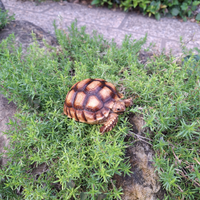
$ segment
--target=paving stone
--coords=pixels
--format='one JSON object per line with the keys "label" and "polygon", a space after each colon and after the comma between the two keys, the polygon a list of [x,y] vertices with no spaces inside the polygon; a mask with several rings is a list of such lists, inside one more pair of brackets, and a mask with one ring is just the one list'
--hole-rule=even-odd
{"label": "paving stone", "polygon": [[118,44],[120,44],[123,40],[125,36],[127,33],[124,31],[117,29],[116,29],[109,27],[101,26],[93,24],[87,24],[83,22],[78,22],[78,27],[85,26],[86,26],[86,33],[91,34],[94,32],[92,31],[97,31],[97,33],[103,35],[105,39],[109,39],[111,41],[113,39],[115,39],[115,42]]}
{"label": "paving stone", "polygon": [[[55,34],[54,29],[54,25],[53,27],[54,19],[57,23],[55,24],[59,25],[60,24],[59,22],[61,21],[61,25],[63,23],[60,18],[58,17],[60,16],[46,16],[45,14],[39,13],[36,15],[32,12],[28,11],[18,10],[16,13],[14,9],[15,8],[11,8],[10,11],[10,13],[14,13],[15,12],[15,18],[17,20],[25,20],[30,22],[36,25],[41,27],[42,28],[46,31],[52,34]],[[64,19],[66,25],[67,23],[68,25],[69,26],[72,22],[72,20],[68,19]],[[65,26],[64,28],[66,28]]]}
{"label": "paving stone", "polygon": [[60,3],[49,1],[44,2],[36,6],[35,2],[28,1],[2,0],[7,10],[10,9],[10,13],[15,13],[16,19],[23,20],[27,20],[39,26],[50,33],[54,33],[53,23],[54,18],[60,26],[65,29],[70,26],[71,22],[77,19],[79,25],[87,25],[87,32],[90,33],[94,30],[103,35],[108,39],[114,38],[117,44],[121,44],[125,35],[128,34],[132,34],[134,38],[138,39],[144,36],[146,32],[148,35],[146,47],[152,42],[156,43],[155,47],[160,52],[164,47],[167,53],[172,49],[174,53],[181,51],[178,44],[180,41],[180,37],[182,37],[184,42],[191,46],[200,48],[200,27],[197,23],[189,22],[181,22],[180,20],[169,18],[161,18],[159,22],[153,18],[150,18],[134,12],[127,13],[118,11],[114,11],[104,8],[89,8],[86,6],[65,2]]}
{"label": "paving stone", "polygon": [[69,4],[65,4],[62,6],[58,4],[56,5],[58,6],[53,7],[45,12],[45,14],[52,15],[57,16],[55,15],[60,15],[61,17],[75,20],[76,19],[79,21],[101,25],[106,26],[113,27],[117,28],[122,22],[126,15],[127,14],[122,12],[116,11],[114,12],[107,9],[100,8],[96,9],[95,8],[91,9],[85,6],[84,6],[73,4],[67,3]]}
{"label": "paving stone", "polygon": [[124,24],[121,28],[128,31],[139,33],[144,32],[148,32],[149,35],[161,38],[167,38],[172,40],[176,40],[178,41],[180,36],[182,36],[190,34],[195,32],[199,34],[200,34],[200,28],[198,24],[197,23],[187,22],[180,22],[179,20],[175,19],[167,18],[163,18],[159,21],[156,20],[152,18],[148,18],[148,17],[137,14],[129,14],[128,18]]}
{"label": "paving stone", "polygon": [[15,12],[18,12],[19,9],[21,9],[25,11],[33,11],[37,13],[42,12],[45,10],[49,9],[50,8],[54,5],[55,5],[55,3],[51,1],[49,1],[41,2],[38,6],[35,2],[29,1],[24,1],[8,0],[2,0],[3,3],[6,8],[6,9],[10,9],[10,7],[13,7],[15,10]]}
{"label": "paving stone", "polygon": [[173,55],[178,55],[182,52],[180,44],[180,42],[169,41],[167,42],[166,43],[165,53],[169,54],[170,53]]}
{"label": "paving stone", "polygon": [[[180,40],[179,42],[171,41],[167,41],[166,44],[165,53],[167,53],[167,54],[171,52],[171,54],[175,56],[180,54],[182,51],[181,44]],[[183,43],[188,50],[193,49],[196,47],[197,48],[200,50],[200,40],[195,40],[194,38],[188,37],[183,39]],[[194,49],[193,52],[196,52]]]}
{"label": "paving stone", "polygon": [[163,49],[162,43],[162,39],[160,38],[153,37],[151,36],[147,36],[147,40],[142,49],[148,49],[153,52],[157,53],[161,53]]}
{"label": "paving stone", "polygon": [[189,34],[184,36],[183,38],[183,42],[187,45],[186,46],[188,45],[192,47],[196,47],[200,49],[200,34],[198,34],[194,32],[194,33]]}

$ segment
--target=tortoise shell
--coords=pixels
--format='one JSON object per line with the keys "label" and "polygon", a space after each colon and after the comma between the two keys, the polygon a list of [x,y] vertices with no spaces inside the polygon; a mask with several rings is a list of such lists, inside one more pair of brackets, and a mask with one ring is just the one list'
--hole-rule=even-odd
{"label": "tortoise shell", "polygon": [[[64,104],[64,114],[68,116],[69,118],[73,118],[77,121],[86,123],[91,124],[99,124],[104,123],[104,124],[108,121],[109,115],[112,111],[113,107],[115,103],[120,101],[124,104],[123,100],[119,100],[124,96],[122,94],[118,93],[114,85],[102,79],[91,79],[89,78],[76,83],[71,88],[66,97]],[[113,120],[109,119],[109,126],[105,130],[100,132],[105,132],[111,130],[113,126],[117,123],[117,116],[112,115]],[[119,112],[126,110],[124,109],[120,110],[118,107]],[[130,106],[131,102],[129,102],[127,106]]]}

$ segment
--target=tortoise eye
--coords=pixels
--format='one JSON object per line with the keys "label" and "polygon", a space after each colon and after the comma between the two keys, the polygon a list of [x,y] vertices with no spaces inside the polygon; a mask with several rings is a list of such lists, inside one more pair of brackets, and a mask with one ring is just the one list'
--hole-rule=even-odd
{"label": "tortoise eye", "polygon": [[117,111],[120,111],[122,109],[118,108],[117,107]]}

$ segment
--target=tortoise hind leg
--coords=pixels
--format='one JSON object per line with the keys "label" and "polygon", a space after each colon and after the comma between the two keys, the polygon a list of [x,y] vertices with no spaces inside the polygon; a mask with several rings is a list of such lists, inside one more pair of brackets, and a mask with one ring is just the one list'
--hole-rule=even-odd
{"label": "tortoise hind leg", "polygon": [[117,124],[118,120],[118,115],[114,113],[111,113],[107,119],[107,120],[104,124],[100,129],[101,134],[102,133],[107,132],[111,130],[112,130],[113,127]]}

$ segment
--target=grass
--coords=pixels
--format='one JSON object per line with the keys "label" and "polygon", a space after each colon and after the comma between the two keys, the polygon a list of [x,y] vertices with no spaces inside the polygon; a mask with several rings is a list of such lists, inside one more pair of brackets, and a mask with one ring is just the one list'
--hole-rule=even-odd
{"label": "grass", "polygon": [[[79,31],[74,22],[70,28],[67,36],[60,30],[55,29],[60,48],[48,47],[49,52],[38,47],[37,42],[28,49],[26,55],[22,55],[22,49],[14,45],[14,35],[10,36],[0,44],[0,83],[2,92],[10,101],[14,101],[18,106],[20,111],[15,115],[15,120],[10,120],[11,130],[6,133],[11,141],[11,147],[8,151],[7,156],[12,159],[0,171],[0,177],[2,181],[0,187],[0,196],[4,199],[100,199],[118,199],[123,191],[114,187],[113,174],[130,174],[130,163],[124,163],[125,148],[129,145],[124,139],[130,129],[126,114],[120,116],[119,123],[112,131],[102,135],[98,132],[100,125],[90,125],[76,122],[63,115],[63,105],[65,97],[71,86],[75,83],[88,77],[105,79],[119,88],[123,88],[125,97],[138,96],[134,101],[135,108],[130,108],[129,112],[138,112],[143,114],[148,127],[153,131],[154,135],[149,137],[153,140],[152,144],[155,151],[155,166],[163,186],[168,192],[166,199],[198,199],[200,191],[200,160],[199,156],[200,132],[200,113],[199,102],[200,98],[199,61],[192,56],[183,62],[177,64],[174,57],[164,55],[154,56],[143,65],[139,59],[139,52],[147,38],[136,41],[126,36],[120,49],[114,42],[108,42],[94,32],[92,37],[86,34],[83,26]],[[45,163],[46,168],[41,174],[36,176],[31,173],[38,166]]]}

